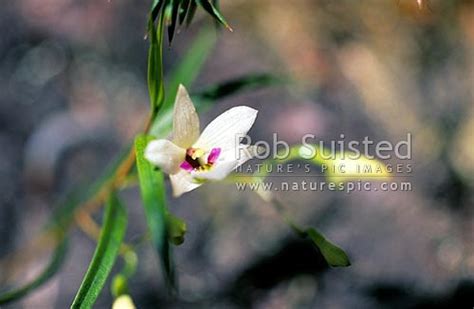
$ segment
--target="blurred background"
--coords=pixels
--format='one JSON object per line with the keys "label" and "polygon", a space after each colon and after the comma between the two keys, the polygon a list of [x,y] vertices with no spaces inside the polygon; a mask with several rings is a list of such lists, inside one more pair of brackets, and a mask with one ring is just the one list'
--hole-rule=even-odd
{"label": "blurred background", "polygon": [[[197,92],[212,84],[248,74],[264,72],[289,77],[292,83],[261,89],[226,98],[200,116],[203,125],[233,105],[246,104],[259,109],[259,117],[250,134],[256,139],[270,140],[273,132],[289,142],[297,143],[303,134],[314,133],[319,141],[337,138],[344,133],[347,139],[402,140],[410,132],[413,137],[413,171],[409,178],[413,185],[412,192],[287,192],[278,196],[299,223],[316,227],[350,254],[352,267],[329,269],[319,252],[293,235],[276,211],[251,192],[238,192],[234,184],[210,184],[169,202],[171,211],[188,221],[186,243],[174,249],[181,293],[176,300],[167,296],[154,252],[149,244],[138,247],[139,269],[131,281],[130,292],[138,308],[426,308],[471,308],[474,304],[474,42],[474,1],[422,1],[408,0],[330,1],[322,0],[274,1],[222,0],[221,9],[235,32],[215,31],[211,19],[200,13],[189,29],[181,29],[170,48],[165,48],[165,76],[179,61],[202,28],[210,26],[217,41],[191,90]],[[108,162],[142,127],[148,111],[148,95],[146,85],[146,57],[148,42],[144,40],[148,1],[112,0],[18,0],[3,2],[0,11],[0,229],[2,259],[36,235],[48,219],[57,198],[77,186],[97,177]],[[4,308],[64,308],[70,305],[93,253],[95,242],[75,229],[67,261],[60,274],[29,296]],[[19,266],[13,277],[0,267],[1,287],[14,286],[35,276],[45,264],[47,256],[33,254],[29,262]],[[137,189],[123,192],[130,216],[127,238],[132,240],[147,229]],[[95,307],[108,308],[113,301],[109,291],[105,288]]]}

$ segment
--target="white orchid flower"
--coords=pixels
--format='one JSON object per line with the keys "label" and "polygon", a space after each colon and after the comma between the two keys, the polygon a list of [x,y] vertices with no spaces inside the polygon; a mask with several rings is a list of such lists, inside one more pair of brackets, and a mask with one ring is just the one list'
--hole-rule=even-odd
{"label": "white orchid flower", "polygon": [[199,119],[194,106],[184,86],[180,85],[177,94],[174,107],[172,140],[162,139],[150,141],[145,150],[145,158],[153,164],[169,174],[174,196],[177,197],[198,187],[208,180],[219,180],[223,179],[236,168],[255,156],[257,151],[255,146],[245,146],[240,144],[239,137],[245,136],[255,121],[258,111],[246,106],[237,106],[226,111],[215,119],[199,134],[200,130]]}

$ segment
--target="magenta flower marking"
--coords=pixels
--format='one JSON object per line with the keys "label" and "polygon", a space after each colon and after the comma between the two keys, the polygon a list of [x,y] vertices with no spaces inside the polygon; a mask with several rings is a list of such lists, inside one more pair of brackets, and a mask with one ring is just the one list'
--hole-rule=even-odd
{"label": "magenta flower marking", "polygon": [[180,168],[189,172],[193,171],[194,168],[193,167],[189,162],[185,161],[184,161],[180,164]]}
{"label": "magenta flower marking", "polygon": [[217,160],[221,152],[221,148],[213,148],[210,152],[208,157],[207,160],[208,164],[214,164]]}
{"label": "magenta flower marking", "polygon": [[189,148],[186,152],[186,156],[184,161],[180,164],[180,168],[188,172],[192,172],[194,170],[202,170],[210,168],[217,160],[219,157],[221,152],[221,148],[212,148],[207,158],[207,163],[206,163],[199,159],[203,156],[204,152],[200,149]]}

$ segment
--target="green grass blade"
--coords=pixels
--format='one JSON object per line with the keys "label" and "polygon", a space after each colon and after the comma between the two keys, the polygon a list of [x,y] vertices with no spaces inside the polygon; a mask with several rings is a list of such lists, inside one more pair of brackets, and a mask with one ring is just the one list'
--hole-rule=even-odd
{"label": "green grass blade", "polygon": [[239,92],[244,91],[255,89],[262,87],[277,85],[283,83],[283,79],[274,76],[270,74],[261,73],[259,74],[250,74],[246,75],[230,80],[214,85],[208,87],[202,91],[196,94],[196,97],[203,100],[217,100],[234,94]]}
{"label": "green grass blade", "polygon": [[216,20],[224,26],[231,31],[232,31],[232,29],[218,9],[208,0],[196,0],[197,3],[209,14]]}
{"label": "green grass blade", "polygon": [[194,17],[197,7],[196,1],[195,0],[191,0],[188,11],[186,17],[186,27],[189,27]]}
{"label": "green grass blade", "polygon": [[100,235],[99,241],[92,259],[81,285],[70,308],[91,308],[95,302],[104,285],[106,280],[117,257],[119,249],[125,234],[127,223],[127,215],[126,210],[114,192],[112,192],[107,202],[104,219],[104,223]]}
{"label": "green grass blade", "polygon": [[148,23],[148,29],[150,40],[150,44],[148,52],[148,70],[147,77],[151,111],[153,115],[156,115],[164,100],[164,89],[162,60],[163,30],[164,21],[163,14],[161,14],[158,21],[158,25],[156,28],[151,16]]}
{"label": "green grass blade", "polygon": [[54,251],[51,259],[48,265],[41,274],[29,283],[20,288],[0,294],[0,306],[14,301],[19,299],[33,291],[47,282],[59,271],[65,260],[67,249],[67,240],[63,239],[59,244]]}
{"label": "green grass blade", "polygon": [[[214,6],[216,11],[219,12],[220,12],[220,8],[219,1],[217,0],[211,0],[211,4]],[[219,20],[215,19],[214,20],[216,29],[219,29],[221,24]]]}
{"label": "green grass blade", "polygon": [[169,45],[171,45],[175,32],[176,25],[178,22],[178,15],[180,3],[180,1],[176,0],[171,0],[170,4],[171,8],[171,18],[170,22],[168,26],[168,37]]}
{"label": "green grass blade", "polygon": [[167,221],[166,223],[167,214],[164,178],[163,172],[156,170],[144,157],[144,152],[147,144],[152,138],[148,136],[140,135],[135,138],[135,147],[138,173],[142,200],[148,226],[150,232],[153,245],[159,254],[164,272],[165,279],[169,286],[174,287],[174,270],[171,261],[171,255],[170,246],[168,240]]}
{"label": "green grass blade", "polygon": [[188,12],[189,5],[191,0],[182,0],[181,2],[179,14],[179,25],[181,26],[185,19]]}
{"label": "green grass blade", "polygon": [[154,21],[155,21],[163,4],[166,1],[162,0],[153,0],[151,8],[151,20]]}

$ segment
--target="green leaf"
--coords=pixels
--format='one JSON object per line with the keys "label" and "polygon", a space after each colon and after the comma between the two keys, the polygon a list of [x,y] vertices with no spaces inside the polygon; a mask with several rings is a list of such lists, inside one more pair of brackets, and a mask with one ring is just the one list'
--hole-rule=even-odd
{"label": "green leaf", "polygon": [[120,246],[125,234],[127,223],[127,215],[124,207],[114,192],[110,194],[105,211],[104,222],[96,249],[90,264],[81,285],[70,308],[91,308],[95,302],[104,285],[118,254]]}
{"label": "green leaf", "polygon": [[346,253],[340,248],[332,243],[328,240],[320,233],[315,229],[311,227],[306,229],[301,227],[295,223],[285,211],[284,206],[279,200],[270,198],[269,200],[275,208],[277,212],[281,215],[284,220],[291,228],[295,233],[298,236],[305,239],[309,237],[313,244],[318,248],[325,259],[330,266],[335,267],[343,267],[350,266],[350,262],[348,257]]}
{"label": "green leaf", "polygon": [[309,228],[305,231],[307,235],[319,249],[322,254],[329,265],[333,267],[346,267],[351,265],[348,257],[344,250],[328,241],[324,236],[313,228]]}
{"label": "green leaf", "polygon": [[219,11],[209,0],[196,0],[197,3],[208,13],[216,20],[228,29],[228,30],[233,31],[232,29],[226,21],[222,14]]}
{"label": "green leaf", "polygon": [[[220,11],[219,0],[210,0],[211,3],[215,8],[219,13]],[[216,19],[215,18],[215,23],[216,29],[219,29],[220,27],[220,21]]]}
{"label": "green leaf", "polygon": [[243,76],[230,80],[214,85],[208,87],[195,95],[204,100],[217,100],[236,93],[241,91],[248,90],[280,84],[283,82],[283,79],[274,76],[270,74],[262,73],[264,74],[251,74]]}
{"label": "green leaf", "polygon": [[180,1],[176,0],[171,0],[169,5],[171,8],[170,7],[171,12],[170,21],[168,25],[168,36],[169,44],[171,45],[174,36],[176,25],[178,21],[178,14],[180,3]]}
{"label": "green leaf", "polygon": [[144,157],[144,153],[146,146],[153,137],[142,135],[138,135],[135,140],[135,146],[137,165],[142,201],[153,245],[159,254],[164,271],[165,278],[168,284],[174,289],[175,284],[174,271],[171,259],[171,253],[168,241],[168,234],[166,221],[167,217],[166,199],[164,179],[164,175],[162,171],[157,171]]}
{"label": "green leaf", "polygon": [[156,19],[160,11],[162,6],[165,1],[163,0],[153,0],[151,8],[151,19],[153,23]]}
{"label": "green leaf", "polygon": [[173,5],[174,0],[168,0],[167,3],[167,4],[164,9],[163,16],[164,20],[164,24],[167,26],[169,26],[171,22],[171,18]]}
{"label": "green leaf", "polygon": [[47,282],[59,271],[65,260],[67,249],[67,240],[63,239],[58,245],[54,251],[50,262],[41,274],[29,283],[20,288],[0,294],[0,306],[8,303],[19,299],[41,286]]}
{"label": "green leaf", "polygon": [[148,52],[148,85],[151,111],[153,116],[157,114],[164,101],[164,85],[163,78],[162,55],[163,27],[164,19],[163,14],[161,14],[156,28],[151,17],[148,23],[148,28],[150,39],[150,44]]}
{"label": "green leaf", "polygon": [[193,0],[182,0],[181,2],[179,14],[179,25],[182,25],[186,17],[187,12],[188,14],[188,9],[190,4],[191,3],[189,2]]}
{"label": "green leaf", "polygon": [[184,236],[187,230],[187,226],[185,221],[175,216],[170,213],[169,212],[167,217],[168,227],[168,237],[171,242],[176,245],[181,245],[184,241]]}
{"label": "green leaf", "polygon": [[189,27],[194,17],[197,7],[196,1],[195,0],[191,0],[186,18],[186,26]]}

